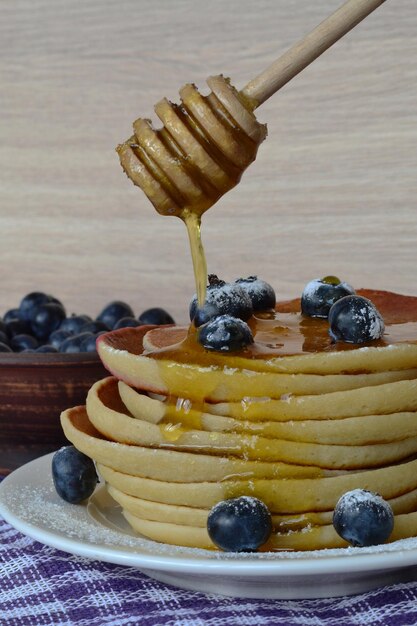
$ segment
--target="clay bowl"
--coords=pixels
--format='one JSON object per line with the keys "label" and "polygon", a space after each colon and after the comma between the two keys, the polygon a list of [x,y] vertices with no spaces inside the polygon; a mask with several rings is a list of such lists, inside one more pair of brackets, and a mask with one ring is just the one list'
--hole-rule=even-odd
{"label": "clay bowl", "polygon": [[6,473],[30,459],[58,448],[66,443],[60,424],[60,414],[64,409],[85,403],[87,392],[94,382],[108,375],[96,352],[75,354],[43,353],[0,353],[0,471]]}

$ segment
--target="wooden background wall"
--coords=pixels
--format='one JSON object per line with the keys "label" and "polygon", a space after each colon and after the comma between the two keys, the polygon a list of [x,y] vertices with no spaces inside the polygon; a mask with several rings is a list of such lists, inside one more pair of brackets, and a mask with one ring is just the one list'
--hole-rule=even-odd
{"label": "wooden background wall", "polygon": [[[130,135],[132,121],[139,116],[153,117],[153,104],[164,96],[178,102],[178,90],[185,82],[195,82],[205,94],[205,77],[223,72],[239,88],[340,5],[340,0],[174,0],[100,0],[17,0],[2,4],[0,27],[0,225],[1,311],[16,306],[24,294],[34,289],[47,290],[63,300],[69,310],[95,315],[111,298],[128,300],[138,312],[147,307],[161,305],[171,311],[178,321],[185,321],[194,286],[185,230],[179,219],[158,216],[144,195],[127,180],[118,163],[115,146]],[[205,215],[203,230],[209,270],[228,279],[255,273],[274,284],[279,297],[297,296],[309,279],[332,273],[358,286],[390,289],[416,295],[417,175],[417,49],[415,0],[390,0],[258,110],[258,118],[268,124],[269,136],[240,184]]]}

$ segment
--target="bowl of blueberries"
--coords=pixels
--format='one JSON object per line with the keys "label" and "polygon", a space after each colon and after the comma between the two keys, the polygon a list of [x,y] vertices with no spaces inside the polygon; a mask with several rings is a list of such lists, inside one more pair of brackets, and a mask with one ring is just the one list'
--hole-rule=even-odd
{"label": "bowl of blueberries", "polygon": [[65,442],[60,425],[60,413],[67,408],[85,403],[87,393],[92,384],[108,374],[96,353],[96,340],[101,334],[118,328],[138,326],[144,324],[172,324],[175,320],[162,308],[149,308],[136,316],[130,304],[118,300],[109,302],[95,318],[85,314],[69,313],[63,303],[53,296],[39,291],[34,291],[24,296],[18,306],[4,313],[0,318],[0,448],[3,453],[33,446],[34,450],[40,449],[46,453]]}

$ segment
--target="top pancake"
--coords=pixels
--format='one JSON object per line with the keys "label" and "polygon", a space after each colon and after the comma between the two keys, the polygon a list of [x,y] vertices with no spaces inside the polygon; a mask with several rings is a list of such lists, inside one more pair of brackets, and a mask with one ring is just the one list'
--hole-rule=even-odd
{"label": "top pancake", "polygon": [[204,350],[197,342],[193,328],[143,326],[118,330],[100,336],[97,346],[99,354],[106,368],[115,376],[132,386],[167,395],[217,401],[241,400],[243,396],[280,398],[288,394],[302,395],[324,393],[331,388],[335,390],[353,388],[348,378],[364,377],[359,386],[369,386],[375,373],[417,368],[417,298],[381,291],[360,290],[358,293],[373,300],[384,318],[387,331],[382,339],[358,346],[344,343],[332,343],[328,334],[328,320],[308,318],[300,315],[300,300],[295,300],[279,303],[275,314],[260,314],[249,321],[255,337],[254,345],[233,355]]}

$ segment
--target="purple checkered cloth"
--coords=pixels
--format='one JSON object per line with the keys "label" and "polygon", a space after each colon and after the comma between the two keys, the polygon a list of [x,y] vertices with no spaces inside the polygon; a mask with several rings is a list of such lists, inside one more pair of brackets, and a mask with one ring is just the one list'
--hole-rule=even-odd
{"label": "purple checkered cloth", "polygon": [[409,626],[417,624],[417,583],[402,583],[356,596],[315,600],[254,600],[229,598],[175,589],[151,579],[132,568],[103,563],[67,554],[41,544],[21,534],[0,518],[0,622],[1,626],[182,626],[356,626]]}

